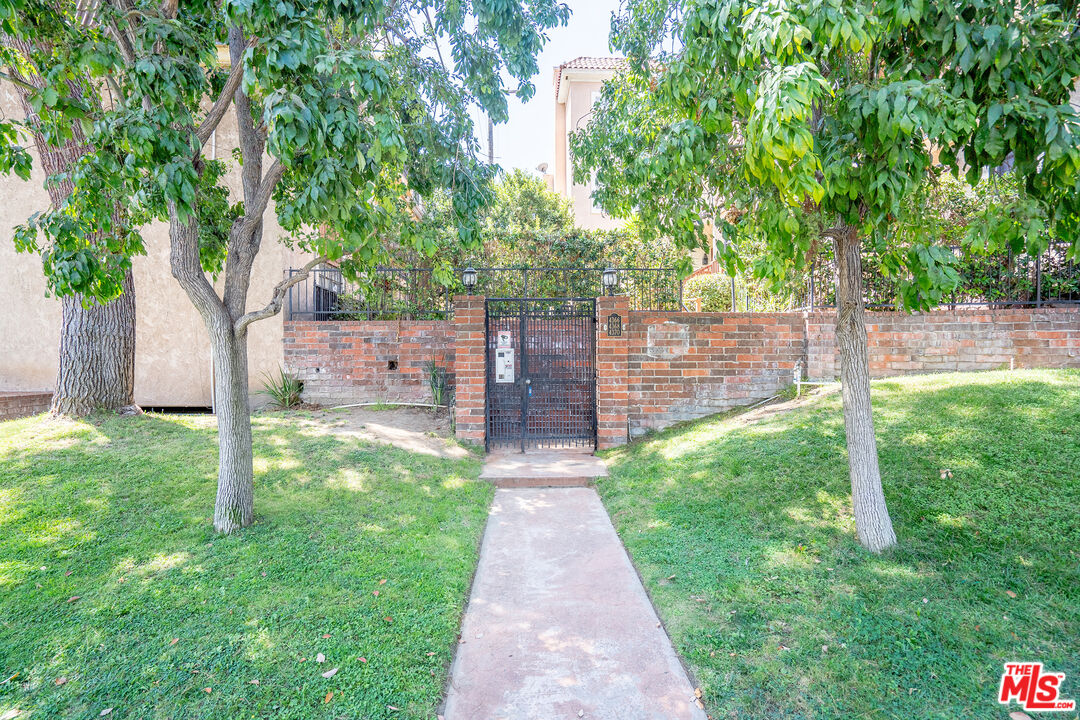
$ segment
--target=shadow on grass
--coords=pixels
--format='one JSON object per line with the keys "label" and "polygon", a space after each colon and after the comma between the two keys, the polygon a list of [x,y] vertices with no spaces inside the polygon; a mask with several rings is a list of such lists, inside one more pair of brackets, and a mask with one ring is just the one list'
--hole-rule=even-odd
{"label": "shadow on grass", "polygon": [[[16,708],[45,717],[86,717],[114,707],[110,717],[431,717],[441,691],[491,492],[487,485],[476,481],[477,459],[446,460],[350,439],[301,431],[285,416],[255,416],[256,524],[233,537],[216,536],[210,522],[216,488],[216,429],[203,418],[148,416],[137,418],[98,418],[89,424],[28,420],[0,426],[0,678],[16,677],[0,687],[0,713]],[[332,666],[340,669],[331,679],[320,675]],[[313,662],[317,652],[326,655],[326,665]]]}
{"label": "shadow on grass", "polygon": [[600,485],[604,499],[680,649],[706,690],[714,717],[1006,717],[993,695],[1003,662],[1021,657],[1038,659],[1073,678],[1080,673],[1074,642],[1080,630],[1080,528],[1075,520],[1080,497],[1080,375],[1073,373],[1002,373],[898,380],[875,384],[875,419],[887,498],[901,543],[899,549],[875,558],[854,544],[842,419],[838,397],[748,426],[722,420],[706,421],[658,436],[613,455],[613,476]]}

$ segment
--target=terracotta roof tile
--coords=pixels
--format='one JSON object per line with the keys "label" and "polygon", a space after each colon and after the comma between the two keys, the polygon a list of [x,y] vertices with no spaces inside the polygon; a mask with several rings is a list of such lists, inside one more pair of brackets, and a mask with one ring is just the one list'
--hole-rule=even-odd
{"label": "terracotta roof tile", "polygon": [[555,75],[554,82],[556,99],[559,95],[561,82],[564,70],[582,70],[613,71],[617,70],[625,63],[625,59],[621,57],[594,57],[582,56],[561,64],[555,68]]}

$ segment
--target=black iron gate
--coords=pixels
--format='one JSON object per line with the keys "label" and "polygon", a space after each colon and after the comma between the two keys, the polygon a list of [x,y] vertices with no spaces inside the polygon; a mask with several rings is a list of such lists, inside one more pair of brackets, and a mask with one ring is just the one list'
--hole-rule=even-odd
{"label": "black iron gate", "polygon": [[486,302],[486,440],[488,448],[505,447],[535,448],[542,447],[596,447],[595,361],[595,300],[590,298],[548,299],[489,298]]}

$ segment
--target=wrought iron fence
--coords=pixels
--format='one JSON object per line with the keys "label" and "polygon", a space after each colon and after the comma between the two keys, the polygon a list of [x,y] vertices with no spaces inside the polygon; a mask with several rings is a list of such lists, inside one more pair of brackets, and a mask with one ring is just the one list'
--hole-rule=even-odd
{"label": "wrought iron fence", "polygon": [[[941,304],[945,307],[981,306],[987,307],[1064,305],[1080,304],[1080,263],[1068,259],[1069,242],[1053,243],[1045,253],[1035,257],[1025,254],[1002,253],[992,254],[972,253],[960,247],[951,248],[959,260],[960,280],[956,288]],[[794,303],[796,310],[835,307],[835,266],[830,255],[815,260],[803,286],[796,294]],[[864,299],[868,308],[889,309],[894,307],[898,289],[897,281],[882,275],[873,255],[864,256],[863,269]]]}
{"label": "wrought iron fence", "polygon": [[[338,268],[325,267],[312,270],[308,276],[289,289],[286,308],[287,319],[314,320],[447,319],[452,317],[452,296],[467,293],[461,279],[462,269],[455,270],[452,280],[446,286],[437,281],[431,268],[380,268],[361,275],[357,281],[348,280]],[[477,268],[477,283],[471,293],[491,297],[594,297],[604,294],[601,279],[603,268]],[[617,281],[612,293],[629,296],[632,310],[675,311],[682,309],[682,289],[679,274],[674,268],[617,268]],[[288,273],[291,278],[303,271],[291,268]]]}

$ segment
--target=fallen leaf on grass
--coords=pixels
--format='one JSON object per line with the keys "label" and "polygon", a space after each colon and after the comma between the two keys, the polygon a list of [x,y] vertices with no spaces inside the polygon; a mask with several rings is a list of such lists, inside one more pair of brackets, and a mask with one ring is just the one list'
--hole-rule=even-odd
{"label": "fallen leaf on grass", "polygon": [[338,672],[338,668],[334,668],[321,674],[325,678],[330,678],[334,676]]}
{"label": "fallen leaf on grass", "polygon": [[383,578],[385,579],[381,579],[379,582],[380,585],[383,585],[387,583],[387,579]]}
{"label": "fallen leaf on grass", "polygon": [[384,621],[391,623],[392,621],[392,617],[388,616],[386,616],[385,618],[384,616]]}
{"label": "fallen leaf on grass", "polygon": [[171,647],[179,642],[179,638],[175,638],[169,643]]}
{"label": "fallen leaf on grass", "polygon": [[316,657],[316,662],[321,664],[325,661],[325,657],[323,653],[318,653]]}
{"label": "fallen leaf on grass", "polygon": [[59,677],[54,680],[54,685],[58,687],[63,685],[67,683],[68,681],[66,677]]}
{"label": "fallen leaf on grass", "polygon": [[260,685],[260,681],[257,679],[253,679],[249,681],[249,684],[258,685]]}
{"label": "fallen leaf on grass", "polygon": [[105,709],[100,712],[99,717],[103,717],[109,715],[113,710],[114,709],[110,707]]}
{"label": "fallen leaf on grass", "polygon": [[331,635],[329,634],[325,634],[321,637],[324,639],[330,639],[331,637]]}
{"label": "fallen leaf on grass", "polygon": [[386,707],[390,710],[395,711],[397,711],[401,709],[395,706],[389,705]]}
{"label": "fallen leaf on grass", "polygon": [[334,693],[333,691],[329,691],[326,695],[324,699],[324,704],[329,703],[333,697]]}
{"label": "fallen leaf on grass", "polygon": [[367,659],[366,658],[361,656],[361,657],[358,658],[360,662],[365,663],[367,663]]}
{"label": "fallen leaf on grass", "polygon": [[435,652],[428,652],[427,651],[426,656],[430,657],[435,655]]}
{"label": "fallen leaf on grass", "polygon": [[374,590],[373,593],[373,595],[377,597],[379,596],[379,592],[378,590]]}
{"label": "fallen leaf on grass", "polygon": [[695,688],[694,694],[696,698],[701,698],[703,695],[702,690],[699,688]]}
{"label": "fallen leaf on grass", "polygon": [[1009,714],[1010,720],[1032,720],[1030,716],[1025,713],[1018,711],[1014,711]]}
{"label": "fallen leaf on grass", "polygon": [[1017,598],[1017,594],[1014,592],[1010,590],[1005,590],[1006,594],[1011,598]]}
{"label": "fallen leaf on grass", "polygon": [[68,603],[72,603],[79,600],[82,596],[71,596],[67,601]]}
{"label": "fallen leaf on grass", "polygon": [[208,694],[209,694],[212,692],[212,688],[210,687],[206,687],[202,690],[205,692]]}

